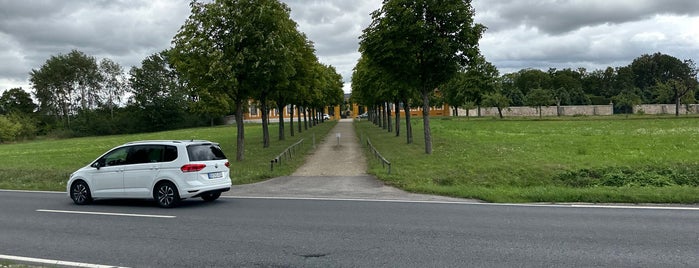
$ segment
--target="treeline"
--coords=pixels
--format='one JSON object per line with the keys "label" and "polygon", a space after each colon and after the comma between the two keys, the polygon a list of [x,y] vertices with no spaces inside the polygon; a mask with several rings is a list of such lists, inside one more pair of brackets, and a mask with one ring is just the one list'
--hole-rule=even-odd
{"label": "treeline", "polygon": [[167,52],[156,53],[143,60],[140,66],[131,68],[127,75],[121,65],[109,59],[99,60],[80,51],[74,50],[69,53],[52,56],[39,68],[30,71],[31,93],[19,88],[15,88],[5,91],[0,98],[0,126],[3,130],[0,140],[4,142],[30,138],[39,135],[47,135],[61,138],[66,137],[119,134],[159,131],[210,124],[212,119],[217,120],[229,111],[219,111],[221,114],[207,114],[196,110],[193,89],[188,87],[168,62]]}
{"label": "treeline", "polygon": [[[342,78],[333,67],[319,63],[313,45],[289,17],[290,8],[276,0],[234,1],[216,1],[209,3],[191,2],[192,13],[173,39],[173,48],[150,55],[126,73],[122,66],[109,59],[98,60],[77,50],[50,57],[41,67],[30,72],[31,94],[20,88],[7,90],[0,97],[0,142],[4,142],[33,137],[37,135],[72,136],[101,135],[146,132],[216,124],[226,115],[235,114],[237,119],[241,119],[251,104],[261,108],[263,117],[264,147],[269,147],[268,110],[275,108],[285,113],[285,106],[292,105],[299,121],[302,113],[307,117],[322,112],[323,107],[339,105],[343,102]],[[237,120],[238,134],[238,160],[242,160],[243,120]],[[280,123],[279,140],[284,139],[285,133],[293,134],[293,126],[286,130],[282,119]]]}
{"label": "treeline", "polygon": [[[680,114],[681,104],[695,104],[699,98],[697,67],[693,60],[682,60],[659,52],[651,55],[645,54],[633,60],[629,65],[620,67],[607,67],[606,69],[589,71],[583,68],[573,69],[550,69],[546,71],[534,69],[524,69],[517,72],[500,75],[496,67],[479,55],[469,65],[454,76],[450,81],[439,86],[432,96],[435,104],[446,103],[452,107],[454,115],[458,115],[458,108],[471,109],[482,107],[495,107],[501,110],[511,106],[531,106],[539,109],[543,106],[566,105],[607,105],[613,102],[616,112],[627,113],[633,105],[644,104],[676,104],[676,115]],[[375,96],[359,96],[361,103],[371,106],[392,99],[382,99]]]}

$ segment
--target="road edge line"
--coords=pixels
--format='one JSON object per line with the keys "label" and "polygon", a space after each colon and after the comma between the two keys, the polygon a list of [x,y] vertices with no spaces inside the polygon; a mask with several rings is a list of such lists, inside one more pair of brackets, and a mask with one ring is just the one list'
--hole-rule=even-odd
{"label": "road edge line", "polygon": [[115,266],[85,263],[64,261],[47,259],[36,258],[26,257],[7,255],[0,254],[0,259],[20,262],[23,263],[35,264],[37,263],[42,264],[46,264],[60,266],[78,267],[95,268],[127,268],[125,267]]}

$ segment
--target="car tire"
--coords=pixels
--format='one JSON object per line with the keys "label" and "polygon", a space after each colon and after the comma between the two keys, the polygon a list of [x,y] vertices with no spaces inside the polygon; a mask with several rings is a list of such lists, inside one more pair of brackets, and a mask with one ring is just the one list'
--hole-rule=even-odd
{"label": "car tire", "polygon": [[153,195],[155,200],[160,207],[165,208],[171,208],[176,206],[180,201],[179,194],[177,188],[173,183],[169,182],[163,182],[156,185]]}
{"label": "car tire", "polygon": [[92,199],[89,187],[86,182],[82,181],[77,181],[72,184],[70,189],[70,193],[71,198],[75,204],[80,205],[84,205],[92,203]]}
{"label": "car tire", "polygon": [[221,196],[221,192],[209,192],[211,193],[207,193],[201,196],[202,199],[207,202],[211,202],[217,199]]}

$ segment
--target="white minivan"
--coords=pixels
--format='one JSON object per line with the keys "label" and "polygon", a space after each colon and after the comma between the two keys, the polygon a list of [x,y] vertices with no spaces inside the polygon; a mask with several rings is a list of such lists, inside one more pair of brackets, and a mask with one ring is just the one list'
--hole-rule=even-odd
{"label": "white minivan", "polygon": [[132,142],[113,148],[86,166],[73,173],[67,183],[67,191],[70,198],[78,205],[90,204],[93,199],[122,198],[153,199],[159,206],[167,208],[176,206],[181,199],[200,197],[206,201],[213,201],[219,198],[222,192],[229,191],[232,184],[230,177],[229,162],[218,144],[209,141],[199,140],[190,140],[184,141],[175,140],[171,141],[144,141]]}

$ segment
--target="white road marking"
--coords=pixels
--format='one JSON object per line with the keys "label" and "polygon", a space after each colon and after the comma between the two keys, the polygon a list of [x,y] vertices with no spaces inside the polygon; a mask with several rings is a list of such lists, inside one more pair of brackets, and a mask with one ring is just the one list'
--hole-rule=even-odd
{"label": "white road marking", "polygon": [[[596,208],[619,209],[632,209],[655,210],[668,210],[691,211],[699,211],[699,207],[693,206],[674,206],[660,205],[656,206],[648,205],[622,205],[586,204],[523,204],[501,203],[482,203],[470,201],[439,201],[401,200],[379,199],[345,198],[330,198],[298,197],[269,197],[259,196],[255,197],[245,196],[221,196],[221,198],[252,199],[290,200],[308,200],[331,201],[345,201],[368,202],[383,202],[406,203],[446,204],[478,205],[485,206],[500,206],[523,207],[543,207],[566,208]],[[0,192],[12,192],[35,193],[48,193],[65,194],[65,192],[51,191],[8,190],[0,189]],[[173,218],[176,216],[163,216]]]}
{"label": "white road marking", "polygon": [[16,190],[0,189],[0,192],[8,192],[27,193],[42,193],[61,194],[66,194],[66,192],[64,191],[46,191],[28,190]]}
{"label": "white road marking", "polygon": [[307,200],[330,201],[343,201],[366,202],[381,202],[404,203],[444,204],[476,205],[477,206],[498,206],[521,207],[540,207],[563,208],[593,208],[616,209],[629,209],[652,210],[671,210],[694,211],[699,211],[699,207],[677,206],[644,206],[618,205],[574,204],[524,204],[502,203],[482,203],[470,201],[441,201],[419,200],[398,200],[350,198],[325,198],[303,197],[276,197],[254,196],[220,196],[223,198],[246,199],[259,199],[282,200]]}
{"label": "white road marking", "polygon": [[161,218],[176,218],[176,216],[162,215],[135,214],[117,213],[98,212],[80,211],[55,210],[39,209],[35,210],[38,212],[60,213],[75,214],[101,215],[115,216],[138,217]]}
{"label": "white road marking", "polygon": [[8,260],[13,261],[30,263],[35,264],[46,264],[54,266],[82,267],[93,268],[107,268],[111,267],[116,268],[122,268],[118,266],[103,265],[86,263],[72,262],[56,260],[44,259],[25,257],[18,256],[4,255],[0,254],[0,259]]}

